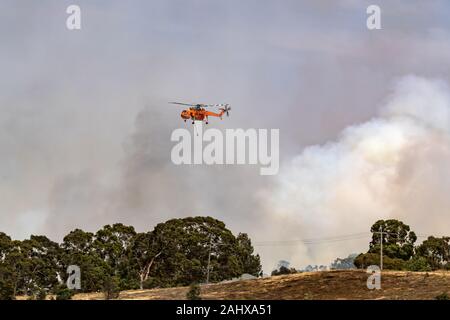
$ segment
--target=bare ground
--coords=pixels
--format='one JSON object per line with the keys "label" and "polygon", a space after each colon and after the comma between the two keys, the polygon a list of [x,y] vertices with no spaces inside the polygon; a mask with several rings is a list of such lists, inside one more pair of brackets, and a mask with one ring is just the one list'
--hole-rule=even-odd
{"label": "bare ground", "polygon": [[[334,271],[303,273],[235,282],[205,285],[200,286],[202,299],[247,299],[292,300],[353,299],[388,299],[392,300],[403,299],[433,299],[444,292],[450,294],[450,272],[443,271],[426,273],[422,272],[382,271],[381,290],[369,290],[366,285],[368,274],[364,271]],[[119,299],[136,300],[159,300],[186,299],[186,294],[189,289],[188,287],[171,288],[144,290],[121,291]],[[91,293],[87,294],[77,294],[72,298],[82,300],[103,299],[103,293]]]}

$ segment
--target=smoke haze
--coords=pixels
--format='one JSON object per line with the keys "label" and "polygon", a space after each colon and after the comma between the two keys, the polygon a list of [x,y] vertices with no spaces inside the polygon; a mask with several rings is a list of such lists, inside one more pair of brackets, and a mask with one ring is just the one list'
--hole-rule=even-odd
{"label": "smoke haze", "polygon": [[[118,222],[134,225],[138,231],[151,230],[155,224],[170,218],[194,215],[210,215],[223,220],[233,232],[247,232],[254,242],[317,238],[367,232],[375,219],[391,217],[401,219],[420,234],[448,234],[449,141],[450,23],[446,14],[450,9],[447,1],[377,1],[382,10],[382,30],[369,31],[366,27],[366,11],[369,1],[237,1],[76,1],[82,12],[82,31],[68,31],[65,26],[66,8],[73,2],[45,0],[37,2],[4,0],[0,12],[0,70],[0,230],[18,239],[27,238],[32,234],[45,234],[57,242],[74,227],[92,231],[106,224]],[[231,118],[209,122],[214,128],[280,128],[280,173],[276,176],[259,176],[259,166],[175,166],[170,162],[171,130],[185,126],[179,116],[181,109],[166,103],[176,100],[205,103],[231,103]],[[303,244],[255,247],[261,255],[265,272],[270,272],[280,259],[289,260],[294,268],[312,263],[327,264],[336,257],[366,250],[369,238],[312,245]]]}
{"label": "smoke haze", "polygon": [[[339,235],[344,230],[351,230],[355,233],[367,231],[370,224],[381,218],[401,219],[411,224],[419,234],[449,234],[450,202],[447,192],[450,182],[450,92],[446,83],[438,80],[429,80],[413,76],[407,76],[398,81],[392,94],[380,111],[380,115],[366,122],[345,128],[336,140],[320,145],[310,146],[283,167],[284,171],[280,174],[269,211],[276,215],[279,221],[287,221],[298,226],[300,234],[306,238],[313,238],[316,234]],[[308,248],[296,248],[291,261],[297,264],[304,264],[311,259],[319,263],[331,259],[338,254],[342,256],[358,247],[363,248],[368,238],[340,243],[336,246],[308,252]]]}

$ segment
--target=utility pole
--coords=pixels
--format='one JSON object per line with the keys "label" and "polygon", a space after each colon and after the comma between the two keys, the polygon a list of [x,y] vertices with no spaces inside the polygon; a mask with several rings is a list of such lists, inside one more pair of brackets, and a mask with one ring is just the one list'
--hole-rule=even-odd
{"label": "utility pole", "polygon": [[207,275],[206,284],[210,283],[209,282],[210,274],[210,263],[211,257],[212,241],[212,237],[210,237],[209,251],[208,258],[207,271]]}
{"label": "utility pole", "polygon": [[380,270],[383,270],[383,228],[384,227],[380,226]]}

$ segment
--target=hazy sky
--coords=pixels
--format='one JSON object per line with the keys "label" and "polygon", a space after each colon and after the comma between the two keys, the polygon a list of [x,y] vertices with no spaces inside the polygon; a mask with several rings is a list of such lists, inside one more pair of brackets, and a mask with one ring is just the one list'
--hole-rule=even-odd
{"label": "hazy sky", "polygon": [[[450,6],[447,1],[213,1],[62,1],[0,0],[0,230],[20,239],[35,233],[45,234],[57,241],[71,229],[80,228],[93,231],[106,224],[120,222],[133,225],[140,231],[152,229],[155,224],[169,218],[193,215],[211,215],[224,221],[233,232],[247,232],[256,241],[317,238],[366,232],[377,217],[400,217],[420,232],[450,232],[447,212],[421,225],[420,218],[436,200],[430,190],[447,186],[448,158],[440,152],[449,146],[446,135],[437,143],[436,152],[408,166],[412,168],[438,167],[442,184],[434,185],[435,174],[421,174],[414,182],[404,180],[384,181],[376,189],[401,191],[401,199],[378,198],[371,187],[363,196],[360,192],[367,168],[345,190],[356,206],[326,203],[316,191],[327,190],[351,175],[336,168],[357,168],[361,154],[348,147],[350,141],[371,141],[393,126],[409,137],[410,128],[390,118],[410,113],[408,106],[429,96],[435,97],[415,106],[414,116],[420,120],[436,105],[438,119],[448,107],[446,83],[450,81]],[[170,158],[172,129],[186,126],[179,116],[181,109],[166,102],[178,101],[232,104],[231,118],[211,121],[210,125],[219,128],[279,128],[281,169],[278,176],[260,176],[258,166],[193,167],[172,165]],[[328,263],[336,257],[365,250],[369,239],[309,246],[258,247],[267,272],[280,259],[290,260],[298,267],[310,263]],[[369,31],[366,27],[366,7],[377,3],[382,9],[382,30]],[[81,6],[82,30],[66,30],[66,9],[71,3]],[[395,147],[392,152],[404,162],[394,164],[394,175],[404,174],[406,150]],[[434,127],[446,131],[433,123],[422,137],[435,137]],[[413,209],[408,189],[420,202]],[[439,203],[436,211],[450,209],[447,202]],[[340,197],[334,188],[327,196]],[[415,123],[413,132],[423,125]],[[388,134],[382,146],[392,138]],[[371,198],[362,205],[362,197]],[[305,200],[304,194],[315,195]]]}

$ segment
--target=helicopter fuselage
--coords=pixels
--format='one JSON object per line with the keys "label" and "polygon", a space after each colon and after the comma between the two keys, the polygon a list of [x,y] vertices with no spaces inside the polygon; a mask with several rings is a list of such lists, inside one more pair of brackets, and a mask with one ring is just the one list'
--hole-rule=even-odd
{"label": "helicopter fuselage", "polygon": [[189,119],[193,121],[201,121],[205,120],[208,121],[208,117],[211,116],[219,117],[221,118],[224,112],[221,109],[220,113],[217,113],[205,110],[204,108],[194,107],[192,108],[186,109],[181,112],[181,118],[185,121]]}

